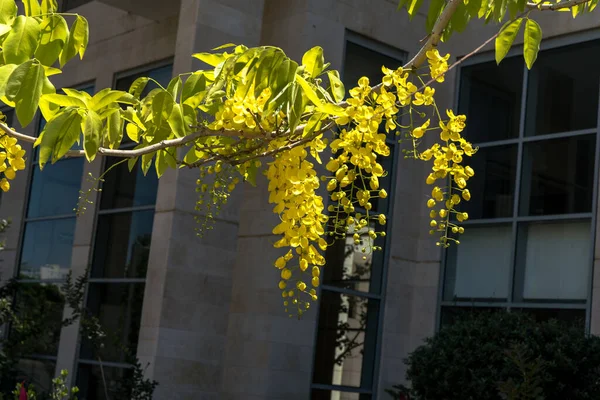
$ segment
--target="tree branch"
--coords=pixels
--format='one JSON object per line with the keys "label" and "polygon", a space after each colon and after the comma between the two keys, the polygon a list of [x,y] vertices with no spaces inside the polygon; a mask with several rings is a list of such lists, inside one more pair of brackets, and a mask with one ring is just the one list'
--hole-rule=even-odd
{"label": "tree branch", "polygon": [[557,3],[553,4],[544,4],[540,3],[528,2],[527,5],[530,9],[535,9],[543,11],[554,11],[571,8],[580,4],[586,3],[591,0],[568,0]]}

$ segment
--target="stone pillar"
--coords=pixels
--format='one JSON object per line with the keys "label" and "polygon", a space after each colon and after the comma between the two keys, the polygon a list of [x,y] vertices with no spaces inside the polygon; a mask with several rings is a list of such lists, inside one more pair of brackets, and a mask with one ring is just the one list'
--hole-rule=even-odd
{"label": "stone pillar", "polygon": [[[215,220],[214,229],[209,231],[201,238],[196,236],[195,210],[197,170],[169,170],[159,181],[159,185],[137,355],[143,364],[149,362],[147,376],[160,382],[153,399],[219,399],[222,381],[229,308],[231,300],[232,272],[237,250],[238,210],[242,194],[235,192],[219,217]],[[219,45],[231,42],[254,46],[259,43],[263,4],[263,0],[182,0],[180,12],[174,66],[175,73],[191,71],[200,67],[191,56],[194,52],[206,51]]]}

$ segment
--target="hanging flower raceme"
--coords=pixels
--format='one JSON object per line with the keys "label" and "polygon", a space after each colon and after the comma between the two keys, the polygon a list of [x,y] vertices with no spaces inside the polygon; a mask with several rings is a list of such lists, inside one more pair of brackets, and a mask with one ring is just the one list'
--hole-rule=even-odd
{"label": "hanging flower raceme", "polygon": [[2,173],[2,177],[0,180],[0,189],[6,193],[10,188],[10,184],[9,180],[13,180],[16,176],[17,171],[25,169],[25,161],[24,157],[26,152],[17,142],[16,138],[11,137],[4,133],[0,133],[0,173]]}

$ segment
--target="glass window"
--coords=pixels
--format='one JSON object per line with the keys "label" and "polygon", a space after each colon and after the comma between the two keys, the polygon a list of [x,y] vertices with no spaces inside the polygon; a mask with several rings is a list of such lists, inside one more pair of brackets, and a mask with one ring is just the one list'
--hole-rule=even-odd
{"label": "glass window", "polygon": [[600,82],[600,58],[598,54],[600,47],[600,41],[593,41],[576,45],[559,48],[541,52],[529,76],[526,127],[525,135],[530,136],[573,131],[597,127],[598,98],[598,86]]}
{"label": "glass window", "polygon": [[[123,380],[131,378],[132,374],[131,369],[122,368],[118,368],[103,366],[102,371],[98,365],[93,365],[80,363],[78,367],[77,386],[80,390],[77,397],[81,400],[103,400],[117,398],[128,398],[127,394],[123,393],[124,390],[122,384]],[[106,380],[106,386],[108,389],[108,393],[105,392],[102,374]]]}
{"label": "glass window", "polygon": [[509,292],[510,271],[512,264],[511,257],[512,225],[499,225],[488,227],[469,227],[461,237],[459,245],[452,246],[448,252],[447,267],[444,294],[444,300],[449,301],[481,299],[494,300],[507,300]]}
{"label": "glass window", "polygon": [[110,157],[106,161],[107,164],[106,169],[112,168],[105,176],[105,181],[102,187],[102,194],[100,204],[100,209],[114,209],[153,205],[156,200],[156,189],[158,184],[158,180],[154,167],[150,169],[145,177],[140,167],[136,167],[133,171],[129,171],[127,162],[123,162],[115,167],[110,168],[116,163],[123,160]]}
{"label": "glass window", "polygon": [[489,147],[479,149],[475,156],[469,160],[469,165],[477,172],[469,181],[469,190],[476,195],[468,202],[461,203],[461,208],[468,213],[471,219],[488,218],[500,218],[511,217],[513,213],[517,158],[517,145]]}
{"label": "glass window", "polygon": [[574,300],[586,301],[591,264],[590,240],[591,229],[589,220],[584,221],[541,223],[523,223],[519,229],[517,264],[523,272],[522,290],[514,295],[526,301],[545,300],[563,301]]}
{"label": "glass window", "polygon": [[349,392],[343,392],[332,390],[313,390],[311,396],[311,400],[369,400],[372,398],[370,394],[364,394]]}
{"label": "glass window", "polygon": [[494,61],[461,68],[460,92],[458,109],[459,113],[467,115],[467,124],[464,135],[467,140],[478,143],[504,140],[518,137],[521,108],[523,69],[523,62],[521,57],[513,57],[503,60],[499,67]]}
{"label": "glass window", "polygon": [[[316,347],[316,352],[319,356],[319,361],[314,366],[314,383],[359,387],[370,387],[373,379],[372,371],[374,366],[374,347],[376,343],[377,327],[379,312],[379,301],[357,296],[348,295],[327,291],[322,291],[320,303],[321,304]],[[371,373],[363,374],[363,369],[371,371]]]}
{"label": "glass window", "polygon": [[524,156],[522,170],[522,187],[520,215],[546,215],[590,212],[593,192],[593,181],[594,169],[590,167],[594,164],[595,142],[594,135],[586,135],[524,144]]}
{"label": "glass window", "polygon": [[128,212],[99,216],[94,255],[92,277],[97,278],[145,278],[148,262],[154,214],[153,209],[148,211]]}
{"label": "glass window", "polygon": [[[471,216],[463,225],[466,232],[459,238],[461,243],[446,250],[442,304],[442,323],[461,306],[479,309],[494,305],[500,309],[523,310],[542,316],[558,315],[564,321],[568,315],[579,318],[588,306],[593,263],[592,222],[595,165],[600,75],[600,57],[596,56],[600,40],[542,51],[531,71],[524,69],[521,58],[514,58],[506,67],[504,61],[497,68],[493,62],[462,68],[459,94],[461,111],[468,113],[467,128],[473,142],[479,143],[512,138],[511,143],[487,143],[471,160],[476,174],[468,184],[473,199],[460,205]],[[478,114],[487,102],[485,90],[480,97],[471,97],[473,80],[485,80],[493,99],[500,88],[515,97],[511,107],[489,106],[489,115]],[[520,106],[523,101],[527,101],[524,122],[517,132]],[[510,121],[510,135],[490,134],[496,130],[507,131],[503,121]],[[517,80],[501,77],[512,68]],[[520,87],[512,86],[516,80]]]}
{"label": "glass window", "polygon": [[87,309],[98,318],[103,329],[107,336],[103,343],[103,347],[99,349],[95,348],[95,344],[83,336],[80,358],[88,360],[96,360],[99,355],[103,361],[120,362],[128,362],[127,355],[136,353],[144,292],[144,283],[93,283],[89,283]]}

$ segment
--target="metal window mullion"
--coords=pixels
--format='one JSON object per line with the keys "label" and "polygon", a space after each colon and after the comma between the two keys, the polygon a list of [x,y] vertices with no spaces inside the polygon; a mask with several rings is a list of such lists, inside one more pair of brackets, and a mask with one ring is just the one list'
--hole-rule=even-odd
{"label": "metal window mullion", "polygon": [[131,207],[115,208],[101,210],[103,209],[101,209],[97,211],[97,215],[102,216],[102,215],[106,215],[124,213],[131,212],[131,213],[139,211],[147,211],[154,210],[155,208],[155,204],[151,204],[153,205],[147,205]]}
{"label": "metal window mullion", "polygon": [[346,288],[324,284],[320,287],[324,290],[350,296],[362,297],[374,300],[382,300],[382,295],[368,292],[363,292]]}
{"label": "metal window mullion", "polygon": [[339,385],[319,384],[313,383],[311,386],[312,389],[334,391],[347,392],[363,394],[373,394],[372,390],[356,387]]}
{"label": "metal window mullion", "polygon": [[60,214],[58,215],[47,216],[39,217],[33,217],[25,218],[24,222],[27,223],[32,222],[30,223],[39,222],[50,221],[64,219],[75,219],[77,218],[76,214]]}
{"label": "metal window mullion", "polygon": [[517,153],[517,159],[513,205],[513,217],[511,237],[511,263],[509,271],[508,290],[508,307],[509,311],[514,298],[515,276],[517,266],[516,259],[517,255],[518,223],[516,219],[519,214],[519,210],[521,194],[523,159],[524,150],[523,139],[525,135],[525,130],[527,107],[527,93],[529,78],[529,71],[524,64],[523,69],[524,71],[523,76],[521,102],[521,109],[519,125],[519,139]]}
{"label": "metal window mullion", "polygon": [[592,207],[590,241],[590,267],[588,275],[588,293],[586,301],[586,306],[585,329],[586,333],[590,333],[591,327],[592,300],[593,298],[593,287],[595,268],[595,253],[596,233],[598,220],[597,216],[598,208],[598,197],[599,173],[598,169],[600,165],[600,83],[598,86],[598,92],[599,102],[597,114],[597,123],[595,139],[596,141],[595,146],[594,169],[593,184]]}
{"label": "metal window mullion", "polygon": [[505,308],[509,306],[509,303],[505,301],[500,301],[496,302],[490,301],[442,301],[441,304],[444,307],[449,307],[482,308],[486,307],[493,308]]}
{"label": "metal window mullion", "polygon": [[514,139],[509,139],[493,141],[488,142],[476,143],[476,147],[481,148],[497,147],[504,146],[514,145],[519,143],[520,142],[519,138],[512,138]]}
{"label": "metal window mullion", "polygon": [[585,129],[572,131],[560,132],[541,135],[537,135],[527,136],[523,137],[523,141],[528,143],[533,142],[547,141],[550,140],[566,138],[589,135],[593,134],[597,132],[597,128],[591,128]]}
{"label": "metal window mullion", "polygon": [[515,308],[536,309],[575,309],[586,310],[587,304],[580,302],[558,302],[555,300],[547,302],[542,302],[538,301],[536,302],[532,301],[531,303],[522,301],[516,302],[511,303],[511,307]]}
{"label": "metal window mullion", "polygon": [[17,279],[16,282],[22,284],[37,284],[42,283],[55,284],[59,284],[64,283],[67,281],[63,279],[44,279],[46,280],[40,279]]}
{"label": "metal window mullion", "polygon": [[132,283],[130,284],[141,283],[145,283],[147,279],[143,278],[89,278],[88,281],[89,284],[97,283],[104,284],[112,284],[110,283],[119,284],[125,284]]}
{"label": "metal window mullion", "polygon": [[116,368],[127,369],[134,367],[130,364],[126,363],[116,362],[104,361],[100,362],[96,360],[88,359],[77,359],[77,363],[81,364],[99,366]]}

